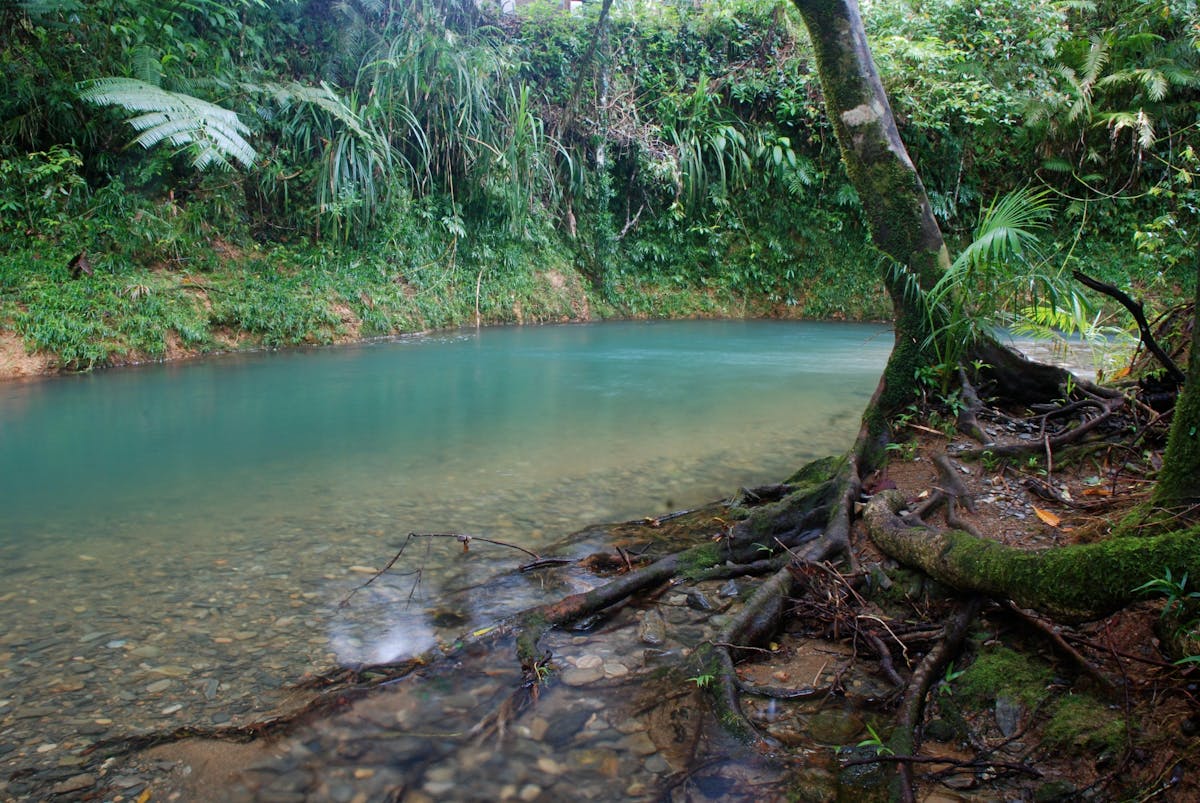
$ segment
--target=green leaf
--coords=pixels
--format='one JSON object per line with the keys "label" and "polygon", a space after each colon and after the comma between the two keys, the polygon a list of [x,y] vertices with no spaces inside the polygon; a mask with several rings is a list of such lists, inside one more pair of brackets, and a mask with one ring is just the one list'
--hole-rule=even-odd
{"label": "green leaf", "polygon": [[83,101],[97,105],[118,106],[128,112],[142,112],[125,121],[141,134],[133,141],[148,149],[164,141],[191,152],[192,165],[201,170],[212,167],[229,168],[231,159],[248,168],[254,164],[257,154],[245,138],[250,132],[235,112],[193,96],[169,91],[150,83],[133,78],[109,77],[84,82],[79,85],[79,96]]}

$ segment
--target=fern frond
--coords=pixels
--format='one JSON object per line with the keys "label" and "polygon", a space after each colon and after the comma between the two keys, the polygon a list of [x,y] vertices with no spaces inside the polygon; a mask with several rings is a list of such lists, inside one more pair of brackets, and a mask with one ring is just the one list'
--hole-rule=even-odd
{"label": "fern frond", "polygon": [[230,159],[248,168],[254,164],[257,154],[245,137],[250,131],[235,112],[193,96],[169,91],[148,82],[132,78],[112,77],[92,80],[79,85],[79,96],[85,102],[105,106],[117,106],[128,112],[143,112],[126,121],[141,134],[133,141],[147,149],[164,141],[181,148],[190,149],[192,165],[201,170],[211,167],[230,167]]}

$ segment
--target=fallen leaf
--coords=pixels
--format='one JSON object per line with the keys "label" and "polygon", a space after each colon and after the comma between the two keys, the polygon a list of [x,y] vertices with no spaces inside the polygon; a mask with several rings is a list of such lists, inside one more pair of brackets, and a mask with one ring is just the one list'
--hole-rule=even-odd
{"label": "fallen leaf", "polygon": [[1060,517],[1051,512],[1035,507],[1033,509],[1039,519],[1051,527],[1058,527],[1061,521]]}
{"label": "fallen leaf", "polygon": [[1106,488],[1087,488],[1082,491],[1084,496],[1111,496],[1111,490]]}

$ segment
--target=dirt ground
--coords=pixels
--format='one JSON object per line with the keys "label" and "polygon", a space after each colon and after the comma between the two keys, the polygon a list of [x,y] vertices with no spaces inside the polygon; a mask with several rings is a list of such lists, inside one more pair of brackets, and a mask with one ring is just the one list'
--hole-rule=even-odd
{"label": "dirt ground", "polygon": [[[1047,672],[1030,672],[1044,688],[997,690],[994,698],[976,693],[957,702],[961,719],[954,737],[939,741],[932,725],[945,719],[942,703],[958,697],[950,683],[929,698],[924,752],[937,757],[948,748],[1027,768],[1032,773],[975,772],[968,777],[940,772],[946,765],[930,765],[917,772],[925,800],[1200,800],[1200,739],[1200,705],[1196,699],[1197,675],[1192,668],[1173,665],[1157,634],[1162,604],[1149,598],[1100,621],[1068,627],[996,600],[985,606],[965,654],[952,665],[965,674],[982,654],[1017,655]],[[974,500],[974,510],[959,512],[980,534],[1016,548],[1035,550],[1102,539],[1119,517],[1148,493],[1158,455],[1152,447],[1132,454],[1121,446],[1095,448],[1085,458],[1048,466],[1044,454],[984,462],[954,459],[956,451],[979,446],[961,436],[916,423],[893,453],[886,471],[873,480],[885,487],[896,486],[915,506],[940,485],[933,457],[945,453]],[[1018,707],[1016,732],[1000,727],[1002,694],[1025,697]],[[1014,442],[1020,435],[1002,422],[981,422],[998,443]],[[860,533],[860,560],[889,565]],[[1063,713],[1085,699],[1090,704],[1074,718]],[[1159,567],[1147,567],[1147,578],[1161,574]],[[939,514],[926,523],[946,527]],[[918,610],[924,601],[914,595],[912,606]]]}
{"label": "dirt ground", "polygon": [[22,338],[11,332],[0,332],[0,381],[11,379],[20,379],[43,375],[55,372],[57,367],[53,360],[42,354],[27,354]]}

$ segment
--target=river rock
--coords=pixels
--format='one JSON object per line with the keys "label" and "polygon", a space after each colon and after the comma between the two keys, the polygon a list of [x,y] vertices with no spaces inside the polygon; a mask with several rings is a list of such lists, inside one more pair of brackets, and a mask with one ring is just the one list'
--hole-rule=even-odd
{"label": "river rock", "polygon": [[657,609],[649,609],[644,615],[639,627],[639,637],[642,643],[654,646],[660,646],[666,642],[666,624]]}
{"label": "river rock", "polygon": [[569,743],[572,739],[585,725],[592,715],[590,710],[575,710],[567,712],[551,721],[544,734],[544,741],[555,747],[562,747]]}
{"label": "river rock", "polygon": [[819,711],[808,718],[807,724],[810,735],[815,741],[829,745],[845,745],[851,743],[862,732],[864,725],[862,718],[854,712],[841,710]]}
{"label": "river rock", "polygon": [[631,670],[625,665],[618,662],[607,662],[603,664],[604,674],[606,678],[615,678],[627,676]]}
{"label": "river rock", "polygon": [[565,685],[578,687],[583,686],[601,679],[605,677],[605,673],[603,665],[586,668],[571,668],[562,672],[560,679]]}
{"label": "river rock", "polygon": [[686,605],[694,610],[704,612],[712,612],[716,608],[703,592],[697,589],[690,589],[686,595]]}
{"label": "river rock", "polygon": [[95,777],[88,773],[83,773],[72,777],[57,784],[50,789],[50,794],[55,795],[63,795],[81,791],[93,787],[96,782]]}
{"label": "river rock", "polygon": [[1001,734],[1006,738],[1010,737],[1017,732],[1020,722],[1022,711],[1020,704],[1003,695],[997,697],[994,709],[994,716]]}
{"label": "river rock", "polygon": [[581,669],[593,669],[603,665],[603,659],[600,655],[589,654],[580,657],[575,663],[576,668]]}

